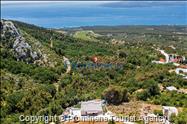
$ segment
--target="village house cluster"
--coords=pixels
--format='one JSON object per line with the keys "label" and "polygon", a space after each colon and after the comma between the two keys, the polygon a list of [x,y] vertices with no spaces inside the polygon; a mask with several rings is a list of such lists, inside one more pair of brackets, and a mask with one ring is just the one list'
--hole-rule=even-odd
{"label": "village house cluster", "polygon": [[[111,120],[113,120],[117,122],[121,122],[125,124],[134,124],[138,117],[126,115],[122,118],[115,114],[110,111],[107,110],[107,106],[105,101],[104,100],[96,99],[97,100],[93,100],[80,102],[80,108],[71,107],[67,108],[66,109],[62,114],[61,116],[62,116],[65,122],[74,121],[72,122],[76,122],[83,121],[81,122],[88,121],[98,121],[102,122],[106,121],[107,122]],[[147,113],[142,116],[141,117],[145,124],[150,121],[146,120],[151,118],[154,119],[161,119],[156,121],[158,121],[163,124],[170,124],[169,120],[170,120],[171,115],[173,114],[177,116],[178,114],[178,110],[176,107],[166,106],[162,106],[163,116],[159,116],[154,114],[147,111]],[[147,110],[147,106],[145,109]]]}
{"label": "village house cluster", "polygon": [[169,54],[164,51],[165,50],[155,49],[161,53],[159,54],[161,54],[166,58],[160,58],[160,60],[158,61],[152,61],[152,63],[160,64],[164,64],[173,63],[173,66],[174,64],[177,68],[175,69],[175,73],[182,76],[184,79],[187,79],[187,65],[185,64],[183,64],[186,60],[185,56],[181,56],[176,54]]}
{"label": "village house cluster", "polygon": [[182,56],[175,54],[169,54],[164,51],[165,50],[155,49],[161,53],[159,54],[161,54],[166,58],[160,58],[160,60],[158,61],[151,61],[154,63],[164,64],[171,63],[178,63],[175,65],[179,65],[185,61],[187,59],[183,56]]}

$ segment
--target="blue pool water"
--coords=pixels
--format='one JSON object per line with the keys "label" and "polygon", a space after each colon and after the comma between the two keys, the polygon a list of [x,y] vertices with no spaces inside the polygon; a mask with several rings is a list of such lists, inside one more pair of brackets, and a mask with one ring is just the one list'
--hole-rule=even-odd
{"label": "blue pool water", "polygon": [[128,2],[85,2],[80,2],[43,2],[13,3],[3,3],[1,7],[1,17],[5,19],[10,19],[17,20],[49,28],[75,27],[80,26],[108,25],[187,25],[187,2]]}

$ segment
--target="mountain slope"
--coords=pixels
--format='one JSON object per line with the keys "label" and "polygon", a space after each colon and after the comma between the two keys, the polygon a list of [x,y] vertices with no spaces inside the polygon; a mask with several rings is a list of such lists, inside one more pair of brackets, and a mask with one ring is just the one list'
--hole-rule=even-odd
{"label": "mountain slope", "polygon": [[[1,45],[1,97],[1,120],[5,123],[19,122],[19,115],[23,114],[28,115],[61,115],[65,108],[75,105],[81,101],[103,97],[103,91],[105,91],[112,86],[127,89],[130,100],[139,99],[158,104],[168,105],[172,105],[180,107],[187,107],[186,94],[176,94],[171,97],[173,93],[156,91],[154,89],[158,89],[158,85],[162,85],[164,87],[173,85],[179,88],[187,88],[187,81],[174,73],[170,73],[167,71],[174,68],[173,64],[161,65],[156,65],[150,62],[159,58],[161,56],[152,47],[154,46],[154,42],[146,42],[143,38],[141,42],[129,42],[133,39],[130,38],[122,44],[110,44],[111,39],[106,36],[101,38],[96,42],[89,40],[83,43],[83,39],[73,37],[60,32],[39,27],[21,22],[2,20],[1,23],[2,36]],[[66,74],[66,67],[64,64],[64,58],[67,57],[71,67],[71,71]],[[93,59],[95,56],[99,60],[95,64]],[[146,92],[138,93],[136,92],[140,89]],[[162,45],[167,46],[163,41]],[[148,91],[152,92],[150,95]],[[185,42],[185,40],[179,43]],[[125,91],[120,89],[119,91]]]}

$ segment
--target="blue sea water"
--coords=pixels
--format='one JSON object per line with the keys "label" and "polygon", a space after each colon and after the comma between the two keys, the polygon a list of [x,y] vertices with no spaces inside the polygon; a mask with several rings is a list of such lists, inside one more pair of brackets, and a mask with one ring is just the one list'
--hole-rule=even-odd
{"label": "blue sea water", "polygon": [[51,28],[74,27],[83,26],[106,25],[187,25],[187,2],[155,2],[113,2],[85,2],[41,2],[5,3],[1,5],[1,18],[17,20],[33,24],[44,27]]}

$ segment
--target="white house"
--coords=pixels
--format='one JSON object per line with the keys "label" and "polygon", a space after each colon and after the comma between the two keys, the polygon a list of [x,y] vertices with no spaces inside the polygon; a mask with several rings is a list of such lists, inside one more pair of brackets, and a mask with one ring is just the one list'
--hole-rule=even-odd
{"label": "white house", "polygon": [[84,116],[88,116],[86,115],[91,116],[96,115],[103,114],[102,101],[98,100],[90,100],[92,101],[81,102],[81,115]]}
{"label": "white house", "polygon": [[169,120],[171,115],[174,114],[177,116],[178,115],[178,111],[176,107],[167,106],[163,106],[163,115],[165,116],[166,120]]}
{"label": "white house", "polygon": [[73,108],[73,107],[69,109],[69,114],[74,117],[77,116],[75,117],[80,117],[81,116],[81,112],[80,108]]}
{"label": "white house", "polygon": [[177,88],[173,86],[169,86],[165,88],[167,89],[165,90],[172,91],[177,91]]}
{"label": "white house", "polygon": [[180,72],[185,73],[187,73],[187,69],[185,68],[178,68],[175,70],[176,74],[178,74],[182,76],[187,76],[185,74],[181,74]]}

